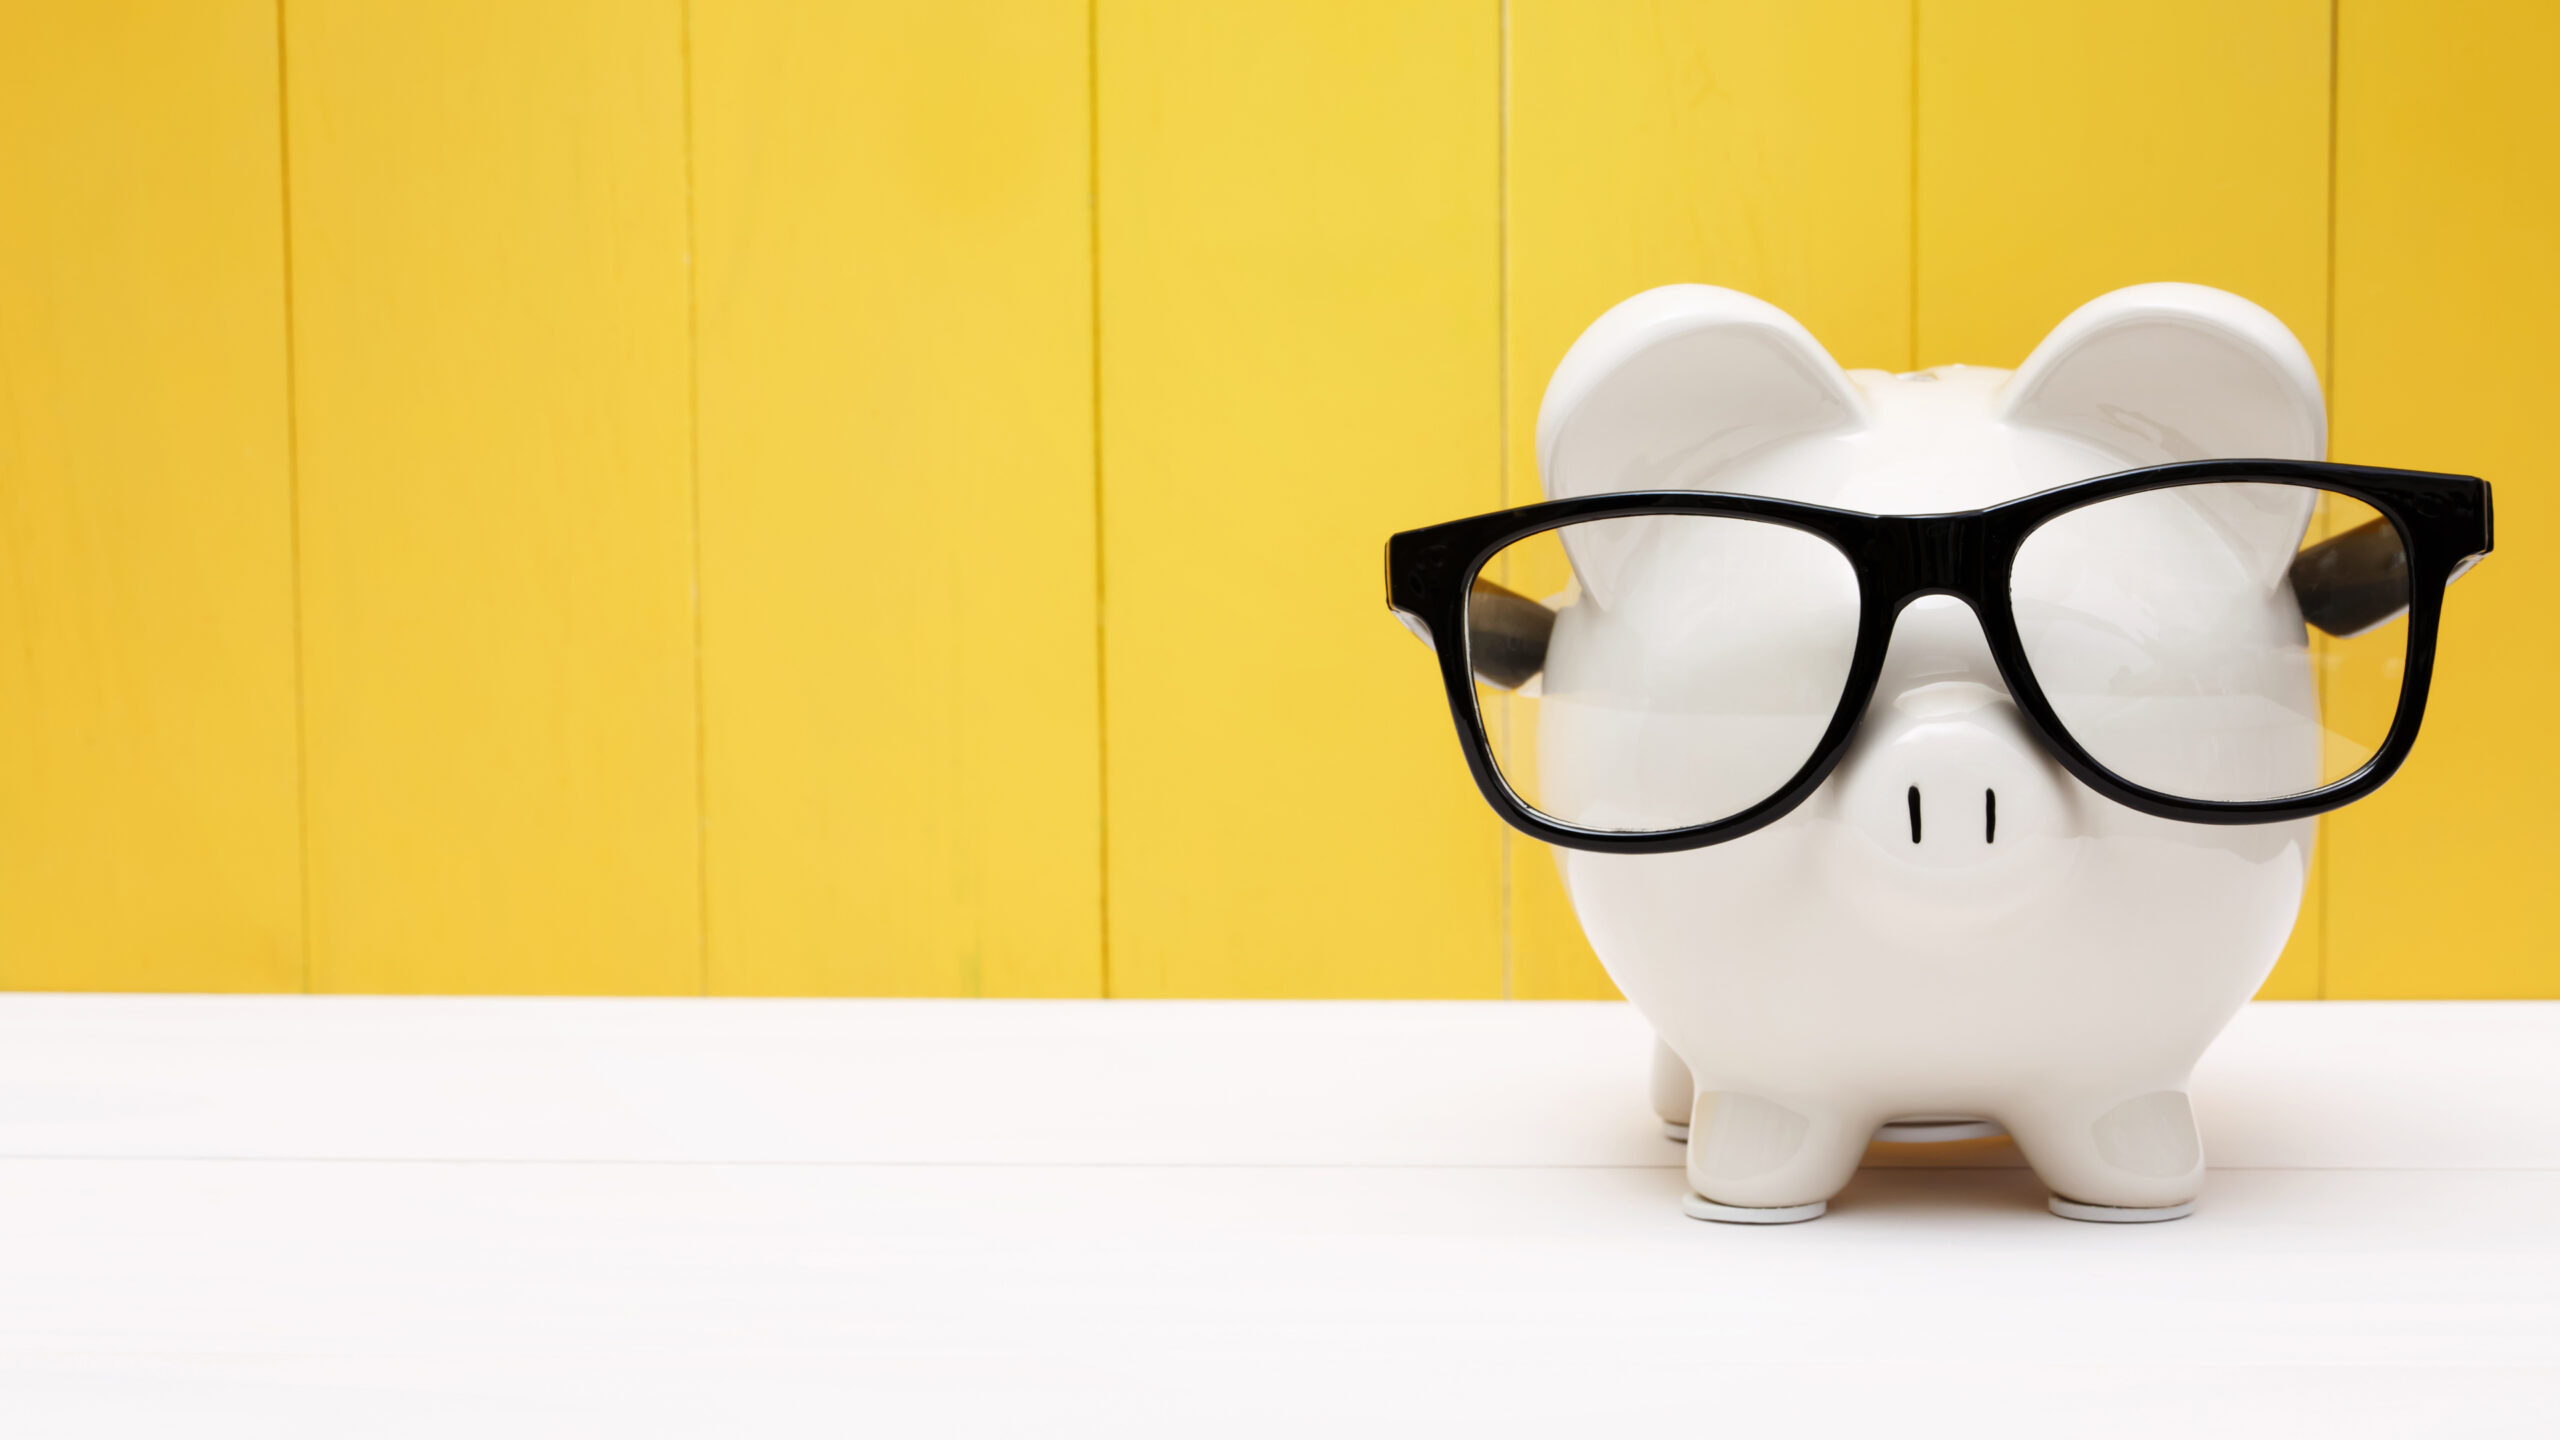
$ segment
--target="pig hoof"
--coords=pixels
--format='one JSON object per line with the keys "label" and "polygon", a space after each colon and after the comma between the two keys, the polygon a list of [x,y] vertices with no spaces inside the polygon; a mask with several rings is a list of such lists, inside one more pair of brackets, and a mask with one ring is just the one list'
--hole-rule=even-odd
{"label": "pig hoof", "polygon": [[2204,1179],[2202,1151],[2190,1103],[2182,1091],[2158,1090],[2134,1096],[2092,1117],[2077,1107],[2005,1117],[2025,1159],[2057,1200],[2054,1212],[2075,1219],[2140,1221],[2178,1218],[2199,1195]]}
{"label": "pig hoof", "polygon": [[1777,1225],[1799,1223],[1820,1217],[1827,1212],[1827,1200],[1782,1207],[1748,1207],[1723,1205],[1693,1193],[1683,1199],[1683,1212],[1692,1218],[1726,1223],[1760,1225]]}
{"label": "pig hoof", "polygon": [[1807,1105],[1808,1115],[1759,1095],[1737,1091],[1702,1091],[1696,1098],[1684,1161],[1691,1192],[1699,1197],[1688,1213],[1726,1220],[1784,1223],[1822,1214],[1817,1202],[1826,1201],[1849,1181],[1864,1153],[1875,1122],[1863,1114]]}
{"label": "pig hoof", "polygon": [[1690,1128],[1686,1123],[1664,1120],[1661,1127],[1666,1138],[1674,1142],[1685,1144],[1689,1138]]}
{"label": "pig hoof", "polygon": [[2184,1218],[2194,1211],[2194,1201],[2159,1207],[2124,1207],[2086,1204],[2054,1195],[2049,1198],[2049,1208],[2053,1214],[2067,1219],[2098,1223],[2129,1224],[2156,1223]]}

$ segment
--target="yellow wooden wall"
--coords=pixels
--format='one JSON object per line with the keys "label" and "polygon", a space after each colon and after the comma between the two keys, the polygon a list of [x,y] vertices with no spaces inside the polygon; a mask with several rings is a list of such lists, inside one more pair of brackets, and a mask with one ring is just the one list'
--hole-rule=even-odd
{"label": "yellow wooden wall", "polygon": [[2560,337],[2560,11],[2514,0],[2183,0],[2082,7],[2027,0],[989,1],[831,6],[755,0],[0,0],[0,986],[65,988],[805,994],[1605,996],[1542,850],[1499,828],[1468,787],[1423,653],[1378,609],[1377,549],[1387,531],[1534,497],[1531,428],[1544,379],[1582,324],[1634,290],[1682,279],[1736,285],[1787,307],[1852,365],[2013,364],[2072,306],[2116,285],[2187,278],[2249,294],[2294,326],[2331,384],[2338,458],[2482,472],[2500,484],[2500,555],[2455,591],[2425,743],[2391,788],[2327,822],[2312,897],[2270,995],[2560,995],[2559,753],[2543,742],[2560,580],[2539,569],[2546,348]]}

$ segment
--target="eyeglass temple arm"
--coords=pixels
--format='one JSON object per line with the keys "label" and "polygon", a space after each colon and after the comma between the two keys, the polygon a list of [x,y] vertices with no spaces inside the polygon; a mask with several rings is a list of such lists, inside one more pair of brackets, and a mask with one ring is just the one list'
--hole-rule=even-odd
{"label": "eyeglass temple arm", "polygon": [[[2379,517],[2302,549],[2288,571],[2305,622],[2338,638],[2352,638],[2387,623],[2410,608],[2411,582],[2407,552],[2389,520]],[[2469,558],[2453,571],[2448,583],[2467,573],[2485,554]]]}
{"label": "eyeglass temple arm", "polygon": [[1516,689],[1542,673],[1557,614],[1540,602],[1479,577],[1471,588],[1468,609],[1468,660],[1475,674],[1484,682],[1505,689]]}
{"label": "eyeglass temple arm", "polygon": [[[1545,605],[1480,577],[1472,585],[1468,607],[1468,660],[1478,679],[1502,689],[1517,689],[1542,672],[1557,613]],[[1436,642],[1427,624],[1419,617],[1391,604],[1391,613],[1423,643],[1436,651]]]}

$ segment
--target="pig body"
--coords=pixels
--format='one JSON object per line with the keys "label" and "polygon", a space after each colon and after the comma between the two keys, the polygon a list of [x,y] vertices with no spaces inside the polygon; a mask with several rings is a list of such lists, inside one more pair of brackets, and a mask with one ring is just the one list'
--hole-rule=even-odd
{"label": "pig body", "polygon": [[[1850,753],[1813,797],[1774,825],[1721,845],[1655,856],[1557,851],[1572,903],[1598,956],[1668,1049],[1656,1102],[1687,1123],[1692,1213],[1728,1221],[1810,1219],[1848,1179],[1878,1127],[1898,1122],[1976,1120],[2005,1126],[2067,1215],[2104,1219],[2171,1218],[2196,1198],[2204,1157],[2185,1089],[2196,1060],[2268,974],[2294,925],[2311,852],[2313,822],[2210,827],[2149,817],[2099,797],[2055,765],[2024,727],[1968,604],[1936,595],[1912,601],[1898,618],[1885,671]],[[2105,296],[2069,318],[2018,372],[1951,366],[1909,375],[1841,371],[1800,326],[1758,300],[1700,285],[1647,292],[1603,316],[1561,365],[1540,414],[1540,457],[1550,496],[1678,487],[1755,494],[1880,513],[1960,511],[2135,466],[2217,456],[2320,459],[2326,430],[2315,372],[2285,327],[2245,300],[2199,287],[2156,284]],[[1710,733],[1631,734],[1577,721],[1570,696],[1662,668],[1567,605],[1555,626],[1538,757],[1560,819],[1661,802],[1646,744],[1719,754]],[[2232,628],[2271,716],[2238,784],[2317,773],[2320,740],[2299,614],[2285,585],[2251,583],[2249,547],[2289,559],[2310,504],[2270,514],[2238,527],[2230,593],[2203,599],[2248,621]],[[1715,566],[1575,555],[1586,586],[1605,559],[1624,612]],[[2172,546],[2196,516],[2137,507],[2073,543],[2101,547]],[[2169,698],[2123,719],[2174,759],[2179,711]]]}

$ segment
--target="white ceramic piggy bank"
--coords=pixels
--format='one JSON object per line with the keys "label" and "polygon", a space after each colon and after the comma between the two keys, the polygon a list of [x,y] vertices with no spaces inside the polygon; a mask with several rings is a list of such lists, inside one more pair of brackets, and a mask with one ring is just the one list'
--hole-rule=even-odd
{"label": "white ceramic piggy bank", "polygon": [[[2198,1193],[2204,1161],[2185,1087],[2200,1055],[2267,975],[2296,920],[2314,822],[2207,826],[2142,815],[2077,783],[2026,733],[1970,606],[1936,595],[1899,614],[1881,680],[1850,752],[1813,797],[1772,825],[1731,842],[1660,855],[1556,851],[1575,910],[1606,969],[1661,1035],[1656,1106],[1686,1123],[1692,1214],[1731,1221],[1790,1221],[1818,1216],[1881,1128],[2005,1126],[2066,1216],[2134,1220],[2182,1216]],[[2067,318],[2016,372],[1951,365],[1910,375],[1843,371],[1804,328],[1764,302],[1709,286],[1674,286],[1634,297],[1595,322],[1558,367],[1540,410],[1538,456],[1550,499],[1634,490],[1711,489],[1892,515],[1959,511],[2138,466],[2213,457],[2319,460],[2325,447],[2324,406],[2314,370],[2297,340],[2268,312],[2225,292],[2162,283],[2108,294]],[[2319,736],[2299,614],[2280,582],[2313,504],[2307,491],[2298,500],[2204,520],[2237,559],[2224,604],[2267,636],[2267,657],[2227,656],[2274,717],[2248,762],[2317,785]],[[1553,808],[1590,814],[1646,803],[1642,742],[1554,705],[1536,737]],[[1548,694],[1633,682],[1643,656],[1565,607],[1545,655]],[[2075,543],[2125,564],[2172,541],[2139,512]],[[1579,578],[1637,598],[1658,581],[1644,557],[1577,553]]]}

